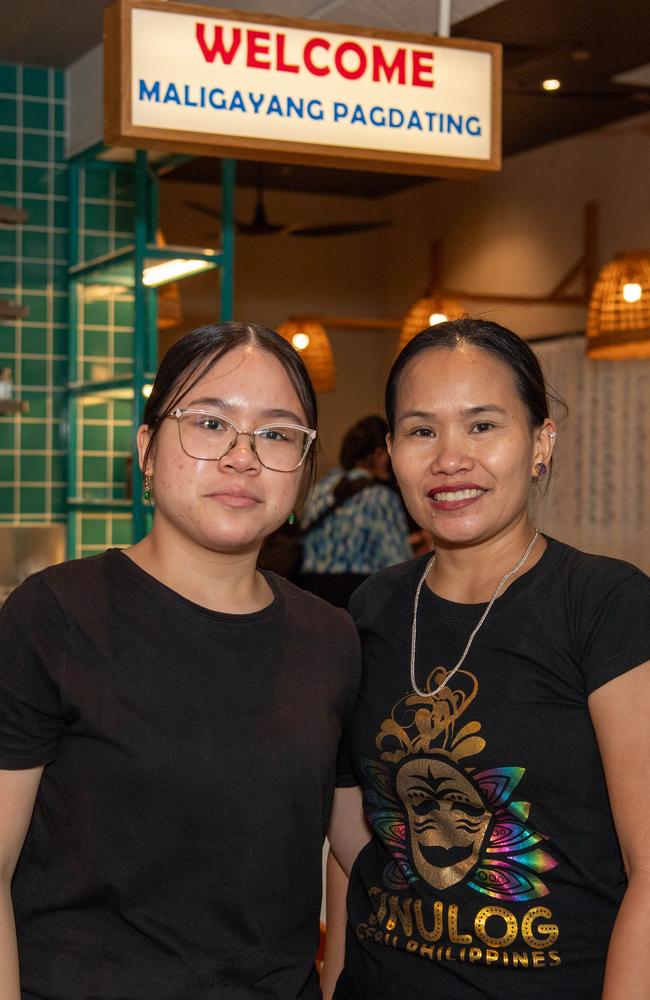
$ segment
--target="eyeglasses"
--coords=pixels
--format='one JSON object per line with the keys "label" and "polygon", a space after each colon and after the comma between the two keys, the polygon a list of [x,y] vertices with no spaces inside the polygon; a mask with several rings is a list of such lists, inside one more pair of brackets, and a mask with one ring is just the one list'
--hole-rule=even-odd
{"label": "eyeglasses", "polygon": [[296,424],[268,424],[251,431],[243,431],[237,428],[232,421],[218,413],[204,409],[177,409],[167,416],[177,420],[181,448],[188,456],[199,460],[216,461],[224,457],[235,445],[240,435],[249,437],[252,450],[262,465],[271,471],[292,472],[301,466],[316,435],[316,431]]}

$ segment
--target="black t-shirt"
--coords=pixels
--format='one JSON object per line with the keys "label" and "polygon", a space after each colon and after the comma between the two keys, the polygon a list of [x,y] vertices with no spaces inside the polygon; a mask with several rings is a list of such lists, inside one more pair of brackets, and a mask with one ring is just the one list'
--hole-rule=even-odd
{"label": "black t-shirt", "polygon": [[10,597],[0,615],[0,767],[18,769],[46,764],[33,817],[13,883],[24,998],[43,1000],[288,1000],[320,997],[313,959],[318,948],[322,842],[331,805],[338,743],[358,687],[358,639],[348,616],[269,573],[274,600],[267,608],[249,615],[218,614],[188,601],[137,567],[123,552],[112,550],[98,557],[53,567],[32,577]]}
{"label": "black t-shirt", "polygon": [[[348,904],[350,920],[345,968],[336,995],[337,1000],[433,1000],[600,1000],[608,941],[626,883],[597,744],[586,697],[609,680],[650,659],[650,579],[626,563],[585,554],[550,539],[542,558],[496,601],[460,670],[436,699],[419,697],[410,689],[409,656],[414,592],[427,558],[385,570],[363,585],[350,602],[362,638],[364,673],[351,736],[352,771],[340,783],[363,785],[364,808],[375,834],[352,868]],[[441,599],[423,586],[418,617],[416,679],[425,689],[428,675],[440,666],[433,688],[456,662],[486,605],[461,605]]]}

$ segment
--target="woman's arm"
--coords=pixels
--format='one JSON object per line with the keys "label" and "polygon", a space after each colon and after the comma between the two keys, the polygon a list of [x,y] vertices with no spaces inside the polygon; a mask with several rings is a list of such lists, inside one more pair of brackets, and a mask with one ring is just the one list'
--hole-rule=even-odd
{"label": "woman's arm", "polygon": [[326,934],[324,959],[321,977],[321,986],[324,1000],[330,1000],[344,963],[345,932],[347,923],[346,904],[348,877],[353,864],[359,852],[370,839],[371,833],[364,816],[362,805],[362,795],[360,787],[336,788],[328,833],[330,848],[327,861],[326,899]]}
{"label": "woman's arm", "polygon": [[39,766],[31,769],[14,771],[0,770],[0,1000],[20,1000],[20,992],[16,936],[11,898],[11,882],[17,861],[28,829],[43,768]]}
{"label": "woman's arm", "polygon": [[326,930],[324,956],[321,977],[321,988],[324,1000],[331,1000],[339,976],[342,970],[344,962],[347,919],[346,903],[348,878],[330,849],[327,859],[326,886]]}
{"label": "woman's arm", "polygon": [[650,923],[650,797],[647,793],[650,786],[650,666],[649,661],[604,684],[589,697],[589,707],[598,740],[606,777],[610,801],[628,880],[628,886],[616,920],[608,951],[603,1000],[646,1000],[650,995],[650,949],[648,945],[648,927]]}

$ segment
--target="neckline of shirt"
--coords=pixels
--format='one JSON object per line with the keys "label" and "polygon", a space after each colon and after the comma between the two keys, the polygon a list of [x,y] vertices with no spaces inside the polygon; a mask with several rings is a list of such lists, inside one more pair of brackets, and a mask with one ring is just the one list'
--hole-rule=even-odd
{"label": "neckline of shirt", "polygon": [[[490,613],[490,617],[495,615],[510,604],[520,592],[532,584],[537,578],[554,564],[559,554],[560,545],[553,538],[543,535],[547,545],[539,560],[528,570],[514,580],[496,601]],[[463,603],[451,601],[436,594],[424,585],[421,594],[421,599],[425,606],[439,617],[454,621],[469,621],[480,616],[489,602],[471,603]],[[414,590],[426,561],[428,556],[417,566],[413,586]]]}
{"label": "neckline of shirt", "polygon": [[116,563],[123,567],[134,578],[159,591],[180,605],[196,613],[220,622],[236,624],[240,623],[249,624],[261,621],[278,613],[283,603],[283,599],[273,575],[261,569],[260,570],[273,593],[273,599],[267,606],[257,611],[246,613],[232,613],[210,609],[189,599],[165,584],[140,566],[121,549],[113,548],[106,551],[107,555],[116,558]]}

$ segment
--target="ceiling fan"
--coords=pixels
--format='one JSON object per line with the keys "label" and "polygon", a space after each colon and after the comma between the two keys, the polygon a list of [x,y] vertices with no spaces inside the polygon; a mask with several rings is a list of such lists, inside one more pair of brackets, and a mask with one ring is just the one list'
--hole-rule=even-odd
{"label": "ceiling fan", "polygon": [[[235,229],[241,235],[260,236],[272,235],[310,238],[317,237],[338,236],[375,230],[389,226],[391,221],[378,220],[362,222],[337,222],[317,224],[295,222],[289,223],[274,223],[269,220],[265,207],[263,184],[259,180],[256,189],[256,201],[252,219],[248,221],[235,219]],[[185,205],[212,217],[221,217],[213,208],[192,200],[186,200]],[[206,234],[207,239],[217,234]]]}

